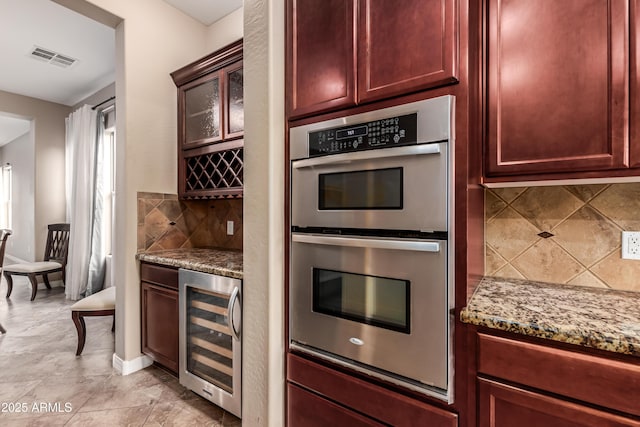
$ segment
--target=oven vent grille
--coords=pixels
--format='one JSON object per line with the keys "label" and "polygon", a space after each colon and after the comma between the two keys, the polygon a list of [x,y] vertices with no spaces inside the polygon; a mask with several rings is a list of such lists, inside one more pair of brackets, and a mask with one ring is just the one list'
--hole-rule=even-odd
{"label": "oven vent grille", "polygon": [[34,46],[30,54],[31,58],[52,64],[63,68],[67,68],[74,65],[78,60],[67,55],[61,54],[52,50],[36,46]]}

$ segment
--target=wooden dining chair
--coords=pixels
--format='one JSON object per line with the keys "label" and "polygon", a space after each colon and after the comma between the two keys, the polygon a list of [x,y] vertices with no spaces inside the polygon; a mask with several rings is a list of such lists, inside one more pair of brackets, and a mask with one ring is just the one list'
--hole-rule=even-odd
{"label": "wooden dining chair", "polygon": [[[7,240],[10,234],[11,236],[12,232],[12,231],[8,229],[0,229],[0,271],[2,271],[2,269],[6,247]],[[0,323],[0,333],[2,334],[6,333],[6,331],[2,325]]]}
{"label": "wooden dining chair", "polygon": [[48,233],[44,257],[44,261],[9,265],[4,268],[3,273],[8,285],[7,298],[12,294],[13,284],[12,276],[27,276],[32,286],[31,301],[35,299],[38,285],[37,276],[42,276],[45,286],[51,290],[48,275],[57,272],[61,272],[63,285],[65,282],[65,270],[67,262],[70,228],[70,224],[50,224],[48,227]]}

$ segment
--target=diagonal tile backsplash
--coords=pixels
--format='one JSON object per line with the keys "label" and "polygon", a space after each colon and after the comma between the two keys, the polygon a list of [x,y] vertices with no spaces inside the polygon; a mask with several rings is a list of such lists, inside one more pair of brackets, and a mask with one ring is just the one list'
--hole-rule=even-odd
{"label": "diagonal tile backsplash", "polygon": [[[242,249],[243,234],[242,229],[242,199],[231,199],[182,201],[174,194],[149,193],[138,192],[138,228],[137,246],[139,251],[200,247],[216,247],[232,249]],[[228,236],[226,232],[227,221],[234,221],[234,234]]]}
{"label": "diagonal tile backsplash", "polygon": [[520,188],[487,189],[485,193],[485,224],[486,228],[485,253],[485,271],[487,275],[512,278],[522,278],[539,281],[640,291],[640,261],[621,259],[621,231],[640,231],[640,183],[622,184],[536,187]]}

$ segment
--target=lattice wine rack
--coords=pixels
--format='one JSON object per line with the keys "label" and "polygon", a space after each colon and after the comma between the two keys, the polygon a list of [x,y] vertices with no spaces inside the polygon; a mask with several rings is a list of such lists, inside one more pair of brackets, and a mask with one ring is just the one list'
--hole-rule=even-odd
{"label": "lattice wine rack", "polygon": [[242,197],[243,185],[243,146],[225,150],[208,152],[184,158],[185,178],[184,198],[206,198],[210,199],[221,198],[235,198]]}

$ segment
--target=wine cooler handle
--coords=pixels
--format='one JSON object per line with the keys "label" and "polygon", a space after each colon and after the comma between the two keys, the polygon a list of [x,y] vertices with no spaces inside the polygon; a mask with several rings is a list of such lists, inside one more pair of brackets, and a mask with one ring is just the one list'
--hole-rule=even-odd
{"label": "wine cooler handle", "polygon": [[[240,327],[237,331],[233,319],[233,312],[235,305],[239,298],[239,288],[235,287],[233,291],[229,300],[228,307],[228,314],[227,318],[228,322],[228,326],[233,336],[236,340],[240,341],[241,327],[242,326],[240,323]],[[242,318],[242,316],[239,317]]]}

